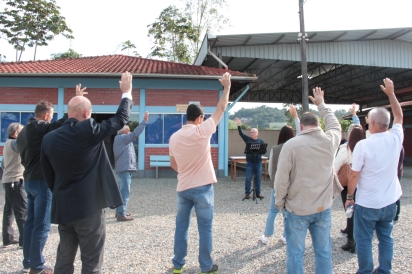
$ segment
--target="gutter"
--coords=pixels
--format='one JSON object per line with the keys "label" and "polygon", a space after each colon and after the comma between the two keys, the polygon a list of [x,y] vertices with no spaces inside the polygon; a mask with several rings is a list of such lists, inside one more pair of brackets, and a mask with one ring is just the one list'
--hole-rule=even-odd
{"label": "gutter", "polygon": [[[122,73],[117,73],[0,73],[0,77],[118,77]],[[214,80],[221,79],[221,76],[209,75],[183,75],[161,74],[132,74],[134,78],[155,78],[178,79],[189,79],[210,80]],[[254,81],[259,78],[255,76],[231,76],[231,81]]]}

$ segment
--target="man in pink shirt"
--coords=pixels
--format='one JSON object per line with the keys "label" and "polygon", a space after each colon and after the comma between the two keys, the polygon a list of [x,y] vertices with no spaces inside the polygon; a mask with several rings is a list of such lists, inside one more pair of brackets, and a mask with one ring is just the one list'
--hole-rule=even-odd
{"label": "man in pink shirt", "polygon": [[213,113],[210,118],[204,121],[204,114],[202,106],[194,104],[189,105],[187,109],[187,124],[171,136],[169,143],[169,150],[171,167],[178,172],[177,199],[177,209],[174,251],[174,257],[172,261],[174,265],[173,273],[181,273],[185,265],[185,258],[187,254],[188,238],[188,233],[193,207],[195,208],[197,219],[199,234],[199,262],[202,273],[217,273],[218,266],[214,265],[211,257],[213,236],[212,233],[212,226],[214,210],[214,195],[213,184],[217,182],[210,151],[210,139],[214,132],[226,109],[228,103],[231,84],[230,75],[227,71],[219,80],[224,88],[223,94],[219,101],[216,109]]}

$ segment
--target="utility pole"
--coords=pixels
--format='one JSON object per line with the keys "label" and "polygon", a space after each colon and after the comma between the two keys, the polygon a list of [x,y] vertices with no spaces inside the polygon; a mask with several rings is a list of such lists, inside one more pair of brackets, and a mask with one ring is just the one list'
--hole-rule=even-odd
{"label": "utility pole", "polygon": [[298,39],[300,41],[301,45],[301,54],[302,86],[302,107],[303,113],[309,111],[309,102],[308,95],[309,97],[308,88],[308,77],[307,70],[306,49],[306,45],[307,39],[305,31],[304,21],[303,4],[303,0],[298,0],[299,2],[299,6],[300,28],[300,33]]}

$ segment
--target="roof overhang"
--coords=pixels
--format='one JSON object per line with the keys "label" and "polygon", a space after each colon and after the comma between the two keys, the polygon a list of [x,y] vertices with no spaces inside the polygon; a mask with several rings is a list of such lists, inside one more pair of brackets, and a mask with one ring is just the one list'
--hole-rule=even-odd
{"label": "roof overhang", "polygon": [[[349,104],[356,102],[364,108],[387,104],[388,100],[379,87],[385,77],[389,77],[394,81],[397,95],[400,101],[407,101],[412,100],[412,28],[398,28],[394,29],[353,30],[307,32],[308,42],[307,58],[308,62],[309,90],[316,86],[322,87],[325,91],[326,102],[336,104]],[[222,66],[218,61],[209,54],[209,50],[232,70],[254,74],[260,79],[250,84],[250,91],[239,101],[248,102],[263,102],[302,103],[301,59],[300,44],[298,40],[299,32],[284,33],[249,34],[237,35],[205,35],[201,48],[195,61],[195,65],[199,65],[218,68]],[[235,99],[240,92],[231,93],[231,100]]]}

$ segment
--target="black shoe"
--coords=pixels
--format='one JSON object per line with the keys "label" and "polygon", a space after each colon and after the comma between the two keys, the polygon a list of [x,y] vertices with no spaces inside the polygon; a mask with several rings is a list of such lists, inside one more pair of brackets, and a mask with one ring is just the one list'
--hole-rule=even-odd
{"label": "black shoe", "polygon": [[12,245],[17,244],[20,242],[17,240],[11,240],[10,243],[6,244],[3,245],[3,248],[6,248]]}
{"label": "black shoe", "polygon": [[260,193],[255,196],[258,198],[263,199],[264,197],[264,195],[263,197]]}
{"label": "black shoe", "polygon": [[218,267],[217,265],[213,265],[211,269],[209,271],[205,272],[201,272],[201,274],[217,274],[218,272]]}
{"label": "black shoe", "polygon": [[356,244],[354,240],[352,239],[348,239],[346,244],[341,246],[341,247],[344,251],[348,251],[352,253],[355,253],[356,251]]}
{"label": "black shoe", "polygon": [[341,228],[340,232],[341,230],[341,233],[347,234],[347,226],[346,228],[342,230]]}

